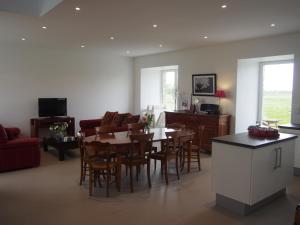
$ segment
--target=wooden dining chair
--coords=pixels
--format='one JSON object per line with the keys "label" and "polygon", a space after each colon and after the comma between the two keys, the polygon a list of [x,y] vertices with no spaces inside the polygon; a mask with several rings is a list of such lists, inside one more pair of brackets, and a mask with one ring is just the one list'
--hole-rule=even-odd
{"label": "wooden dining chair", "polygon": [[[188,166],[188,172],[190,172],[191,163],[193,162],[197,162],[198,166],[198,170],[201,171],[201,167],[200,152],[202,148],[202,143],[205,127],[204,125],[200,125],[197,130],[197,137],[198,141],[196,144],[191,141],[190,146],[188,142],[186,142],[183,146],[183,151],[182,170],[184,167],[185,162],[187,162]],[[190,140],[185,140],[188,141]]]}
{"label": "wooden dining chair", "polygon": [[127,156],[122,159],[122,164],[124,164],[128,169],[129,167],[130,179],[130,189],[132,193],[133,191],[133,167],[136,167],[136,178],[138,182],[138,180],[139,175],[141,166],[146,165],[147,165],[147,173],[148,183],[149,187],[151,187],[150,166],[150,161],[149,154],[151,153],[154,133],[150,133],[146,134],[145,133],[142,133],[138,134],[133,134],[129,136],[131,142],[130,146],[129,153]]}
{"label": "wooden dining chair", "polygon": [[167,124],[166,127],[170,129],[180,130],[181,129],[185,129],[186,128],[185,124],[177,123],[170,123],[172,124]]}
{"label": "wooden dining chair", "polygon": [[164,172],[165,177],[165,181],[168,186],[168,162],[175,159],[176,165],[176,169],[177,179],[179,179],[179,161],[180,143],[180,135],[178,131],[174,131],[172,132],[166,132],[166,138],[167,138],[165,142],[162,146],[162,151],[158,152],[152,152],[148,155],[151,159],[160,160],[161,162],[161,167],[162,175]]}
{"label": "wooden dining chair", "polygon": [[145,127],[145,124],[141,123],[130,123],[132,124],[128,124],[128,131],[143,131]]}
{"label": "wooden dining chair", "polygon": [[120,191],[120,159],[116,160],[112,160],[113,146],[108,143],[103,143],[94,141],[89,143],[85,143],[84,148],[86,159],[88,164],[89,176],[89,194],[91,197],[93,190],[93,185],[96,185],[96,179],[98,179],[99,184],[101,187],[100,176],[101,175],[105,176],[106,186],[106,196],[109,197],[109,188],[112,176],[114,176],[116,185],[118,191]]}
{"label": "wooden dining chair", "polygon": [[85,181],[85,176],[89,175],[88,174],[88,164],[86,159],[85,158],[84,150],[85,134],[84,132],[78,132],[77,135],[77,139],[80,152],[80,185]]}

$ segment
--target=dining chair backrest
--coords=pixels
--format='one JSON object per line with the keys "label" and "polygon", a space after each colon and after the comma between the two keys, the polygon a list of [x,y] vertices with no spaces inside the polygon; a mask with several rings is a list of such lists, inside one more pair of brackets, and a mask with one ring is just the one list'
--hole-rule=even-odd
{"label": "dining chair backrest", "polygon": [[177,123],[170,123],[172,124],[167,124],[166,127],[170,129],[176,129],[174,130],[185,129],[186,128],[185,124]]}
{"label": "dining chair backrest", "polygon": [[112,148],[111,144],[107,143],[104,143],[96,141],[91,141],[93,142],[85,143],[84,147],[85,155],[89,162],[91,162],[97,159],[101,158],[105,160],[105,162],[109,163],[110,161],[111,156]]}
{"label": "dining chair backrest", "polygon": [[147,153],[151,152],[152,148],[154,133],[142,133],[136,134],[136,133],[129,136],[130,137],[131,145],[130,150],[129,157],[132,157],[137,155],[143,158],[145,158],[146,153]]}
{"label": "dining chair backrest", "polygon": [[114,133],[115,129],[115,126],[109,125],[102,125],[104,126],[96,127],[95,129],[96,131],[96,135],[106,134],[110,133]]}
{"label": "dining chair backrest", "polygon": [[190,131],[184,130],[182,131],[178,131],[179,135],[179,143],[180,143],[179,145],[183,147],[183,146],[187,145],[187,144],[192,142],[194,135],[195,134]]}
{"label": "dining chair backrest", "polygon": [[77,139],[78,145],[80,152],[81,160],[83,160],[84,154],[84,147],[85,137],[85,133],[80,131],[77,133]]}
{"label": "dining chair backrest", "polygon": [[171,151],[176,151],[180,149],[180,132],[178,131],[173,131],[169,132],[165,132],[166,136],[166,150],[165,148],[166,153],[170,152]]}
{"label": "dining chair backrest", "polygon": [[145,125],[142,123],[130,123],[132,124],[128,124],[128,131],[140,131],[144,130]]}

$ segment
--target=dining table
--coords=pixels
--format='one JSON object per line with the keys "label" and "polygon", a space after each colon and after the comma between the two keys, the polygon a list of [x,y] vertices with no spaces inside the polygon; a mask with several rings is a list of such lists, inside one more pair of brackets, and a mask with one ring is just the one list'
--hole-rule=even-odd
{"label": "dining table", "polygon": [[[95,141],[103,143],[108,143],[114,146],[114,151],[117,153],[126,153],[129,151],[130,143],[131,145],[130,136],[132,134],[137,132],[133,131],[124,131],[122,132],[116,132],[112,133],[95,135],[91,136],[85,137],[85,142],[89,143]],[[195,131],[188,129],[181,130],[181,129],[177,130],[163,127],[164,128],[151,128],[145,132],[148,133],[154,133],[153,140],[153,142],[163,142],[167,140],[166,132],[180,131],[182,136],[186,136],[195,135]],[[188,173],[190,170],[190,166],[191,160],[190,162],[191,147],[192,143],[188,142],[187,145],[188,163],[187,161],[188,167]],[[142,133],[144,132],[139,132]]]}

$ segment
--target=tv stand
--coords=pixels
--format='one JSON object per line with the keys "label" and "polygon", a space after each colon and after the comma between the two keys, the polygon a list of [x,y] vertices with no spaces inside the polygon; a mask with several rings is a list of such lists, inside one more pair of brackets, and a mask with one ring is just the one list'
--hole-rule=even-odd
{"label": "tv stand", "polygon": [[45,118],[34,118],[30,119],[31,135],[31,137],[35,137],[39,138],[39,129],[42,128],[48,128],[52,125],[56,123],[62,122],[66,122],[68,123],[67,134],[69,136],[75,136],[75,118],[73,117],[49,117]]}

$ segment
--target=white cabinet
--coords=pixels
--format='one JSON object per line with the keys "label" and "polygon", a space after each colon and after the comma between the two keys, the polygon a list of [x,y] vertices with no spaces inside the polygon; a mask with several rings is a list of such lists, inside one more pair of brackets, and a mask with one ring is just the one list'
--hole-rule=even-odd
{"label": "white cabinet", "polygon": [[[257,207],[256,203],[262,203],[262,201],[276,194],[283,193],[286,188],[288,183],[293,179],[294,152],[296,136],[288,134],[280,134],[280,138],[275,140],[261,139],[263,140],[250,138],[247,133],[243,134],[239,134],[214,138],[212,145],[212,163],[213,183],[215,191],[217,195],[217,205],[224,207],[233,205],[236,210],[237,206],[244,205],[247,210],[252,207]],[[228,199],[232,202],[228,205]]]}
{"label": "white cabinet", "polygon": [[257,149],[252,151],[252,168],[250,200],[250,206],[264,199],[268,196],[277,192],[285,188],[288,183],[292,180],[293,176],[294,144],[294,140],[285,142]]}
{"label": "white cabinet", "polygon": [[[300,168],[300,138],[297,138],[296,141],[295,150],[295,154],[294,167],[299,168]],[[300,130],[298,129],[292,129],[284,128],[280,128],[280,132],[285,133],[292,134],[296,134],[294,135],[300,136]]]}

